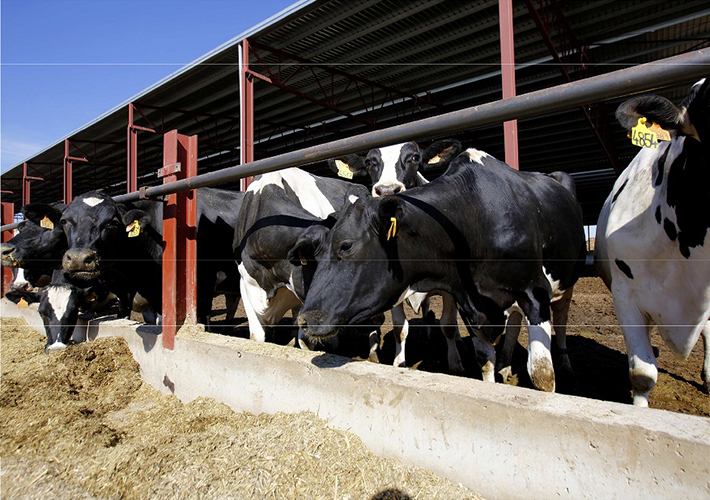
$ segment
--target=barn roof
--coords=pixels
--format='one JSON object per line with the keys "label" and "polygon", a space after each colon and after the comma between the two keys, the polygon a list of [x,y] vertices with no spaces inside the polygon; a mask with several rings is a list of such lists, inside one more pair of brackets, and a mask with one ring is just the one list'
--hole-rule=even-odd
{"label": "barn roof", "polygon": [[[32,182],[32,201],[54,201],[62,198],[62,165],[65,139],[71,140],[70,155],[89,158],[88,163],[74,162],[73,193],[106,186],[115,195],[126,191],[126,135],[128,102],[136,105],[135,124],[164,131],[177,128],[184,135],[198,134],[200,146],[199,174],[239,164],[239,44],[246,37],[251,45],[250,67],[280,85],[255,81],[255,155],[257,159],[495,100],[501,99],[498,1],[492,0],[304,0],[241,34],[27,159],[31,175],[46,179]],[[703,1],[595,0],[584,2],[542,0],[514,2],[517,95],[566,82],[545,39],[546,32],[556,54],[563,59],[573,80],[671,56],[707,46],[710,38],[710,7]],[[587,222],[592,224],[617,175],[612,160],[622,169],[637,152],[612,116],[621,98],[591,107],[589,121],[580,108],[519,121],[520,169],[548,172],[560,169],[574,174]],[[162,136],[139,131],[139,186],[159,184],[155,171],[162,166]],[[469,131],[458,137],[466,145],[483,149],[500,158],[504,158],[502,125]],[[15,192],[2,198],[20,204],[22,163],[2,175],[2,189]],[[677,103],[686,92],[689,82],[679,82],[679,86],[661,91]],[[536,12],[547,29],[540,30],[532,14]],[[312,171],[327,173],[321,165],[313,165]]]}

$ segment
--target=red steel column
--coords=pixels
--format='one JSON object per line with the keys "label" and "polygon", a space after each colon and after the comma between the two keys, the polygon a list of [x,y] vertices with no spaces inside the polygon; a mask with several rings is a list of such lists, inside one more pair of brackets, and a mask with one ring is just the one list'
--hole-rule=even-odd
{"label": "red steel column", "polygon": [[30,181],[27,175],[27,164],[26,161],[23,165],[22,189],[22,207],[30,203]]}
{"label": "red steel column", "polygon": [[[192,190],[168,196],[164,206],[163,219],[163,239],[164,249],[162,263],[163,280],[162,310],[163,314],[163,346],[167,349],[173,349],[178,328],[185,323],[192,324],[196,322],[196,192]],[[193,176],[197,174],[197,136],[186,136],[178,134],[175,129],[164,134],[164,166],[157,174],[167,183]]]}
{"label": "red steel column", "polygon": [[[247,73],[249,68],[249,43],[247,39],[244,39],[239,46],[240,90],[240,164],[244,165],[254,160],[253,149],[254,134],[253,125],[253,87],[254,85],[253,78],[249,77]],[[253,178],[248,177],[241,180],[241,188],[244,192]]]}
{"label": "red steel column", "polygon": [[[513,15],[512,0],[499,0],[499,19],[501,55],[502,89],[504,99],[516,96],[515,70],[514,43],[514,22]],[[505,162],[514,169],[519,169],[518,154],[518,133],[517,120],[504,122]]]}
{"label": "red steel column", "polygon": [[64,171],[64,193],[63,202],[66,204],[70,204],[72,200],[72,163],[69,157],[69,143],[68,139],[65,139],[65,151],[63,163]]}
{"label": "red steel column", "polygon": [[137,182],[137,131],[134,127],[134,108],[133,103],[128,103],[128,110],[127,143],[127,194],[138,190]]}
{"label": "red steel column", "polygon": [[[12,224],[14,221],[14,203],[1,202],[0,205],[0,219],[2,225]],[[3,297],[9,289],[13,279],[12,270],[10,267],[3,266],[2,269],[1,292]],[[13,236],[14,231],[2,231],[2,242],[9,241]]]}

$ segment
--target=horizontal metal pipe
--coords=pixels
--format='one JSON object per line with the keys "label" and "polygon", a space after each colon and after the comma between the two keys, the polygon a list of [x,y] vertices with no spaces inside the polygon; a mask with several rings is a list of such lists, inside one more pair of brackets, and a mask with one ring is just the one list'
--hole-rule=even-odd
{"label": "horizontal metal pipe", "polygon": [[[702,49],[685,54],[525,94],[424,119],[267,158],[178,181],[145,189],[147,197],[156,197],[201,187],[212,186],[289,167],[299,166],[346,154],[358,152],[377,147],[428,137],[435,137],[499,123],[512,119],[522,119],[547,114],[582,105],[680,83],[703,77],[710,73],[710,49]],[[139,192],[133,192],[113,198],[119,202],[139,200]]]}
{"label": "horizontal metal pipe", "polygon": [[15,222],[13,223],[1,226],[0,227],[0,232],[3,232],[9,230],[13,230],[18,227],[20,223],[19,222]]}

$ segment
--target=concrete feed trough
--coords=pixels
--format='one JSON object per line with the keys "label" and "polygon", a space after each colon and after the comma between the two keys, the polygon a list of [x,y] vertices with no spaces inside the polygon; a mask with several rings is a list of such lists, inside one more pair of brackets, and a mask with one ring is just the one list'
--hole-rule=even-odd
{"label": "concrete feed trough", "polygon": [[[710,419],[538,391],[451,376],[401,369],[285,347],[184,329],[178,336],[174,351],[163,350],[158,329],[123,320],[96,320],[77,328],[79,337],[118,336],[125,338],[148,383],[164,392],[172,392],[185,402],[204,395],[225,403],[236,411],[263,413],[312,411],[331,425],[357,433],[374,453],[426,468],[481,493],[486,498],[549,498],[556,496],[571,498],[708,498],[710,494]],[[2,299],[2,316],[23,316],[28,323],[43,332],[41,320],[33,307],[22,309]]]}

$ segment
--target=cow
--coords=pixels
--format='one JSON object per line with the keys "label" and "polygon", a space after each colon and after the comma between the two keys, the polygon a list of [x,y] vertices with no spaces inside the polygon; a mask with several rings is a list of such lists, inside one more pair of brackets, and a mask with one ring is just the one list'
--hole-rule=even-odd
{"label": "cow", "polygon": [[657,148],[642,148],[618,178],[599,215],[595,246],[595,262],[600,275],[612,292],[615,310],[625,340],[634,405],[647,407],[650,392],[657,381],[657,362],[650,341],[651,328],[655,325],[665,343],[678,358],[686,359],[702,333],[704,343],[704,362],[701,375],[706,392],[710,384],[710,243],[707,239],[710,217],[707,205],[710,195],[710,83],[703,79],[694,85],[679,107],[661,96],[647,95],[633,98],[619,105],[615,115],[624,128],[630,130],[640,122],[653,123],[670,133],[669,141],[659,141]]}
{"label": "cow", "polygon": [[[102,191],[92,191],[75,199],[66,209],[61,220],[69,247],[64,254],[62,265],[69,282],[78,286],[89,284],[98,279],[121,298],[121,293],[129,290],[137,292],[159,313],[162,305],[162,231],[163,205],[159,202],[144,200],[132,203],[117,203]],[[234,297],[238,295],[238,270],[232,254],[232,246],[234,227],[244,193],[202,187],[197,192],[197,320],[208,325],[211,303],[220,272],[227,281],[220,284],[228,294],[228,316],[233,316],[236,309]]]}
{"label": "cow", "polygon": [[[368,190],[363,186],[338,179],[323,178],[296,168],[263,174],[255,178],[246,191],[235,232],[233,248],[235,257],[239,263],[241,297],[249,323],[250,338],[262,342],[266,340],[265,326],[276,325],[288,310],[299,309],[307,294],[309,277],[316,262],[306,256],[296,256],[297,261],[310,262],[310,266],[294,265],[289,258],[290,253],[299,240],[309,234],[324,231],[335,222],[332,216],[344,206],[368,195]],[[308,347],[300,340],[301,347]]]}
{"label": "cow", "polygon": [[335,335],[349,325],[355,325],[400,303],[414,292],[444,291],[452,295],[466,326],[489,345],[496,343],[505,328],[505,311],[517,303],[529,326],[528,371],[536,388],[554,392],[555,379],[550,350],[552,332],[551,302],[575,284],[585,251],[581,209],[573,194],[560,182],[548,175],[514,170],[483,151],[468,149],[453,160],[445,174],[428,184],[397,195],[358,201],[346,208],[325,239],[317,242],[321,255],[304,305],[298,317],[298,325],[308,337],[325,338]]}
{"label": "cow", "polygon": [[0,250],[2,257],[2,265],[13,268],[14,279],[10,289],[19,290],[28,290],[46,283],[46,279],[52,275],[53,270],[60,267],[62,255],[66,249],[66,243],[64,235],[59,224],[63,210],[67,205],[59,204],[30,203],[21,208],[24,219],[19,225],[16,233],[9,241],[1,243]]}
{"label": "cow", "polygon": [[[429,182],[421,173],[432,167],[445,168],[461,150],[461,143],[453,139],[443,139],[435,142],[424,150],[415,142],[410,142],[372,149],[364,156],[353,154],[327,161],[332,170],[342,177],[359,179],[368,178],[372,186],[371,193],[373,197],[377,197],[397,194]],[[447,356],[450,373],[462,373],[464,370],[456,344],[458,335],[456,307],[452,297],[447,293],[435,292],[443,297],[443,305],[440,325],[447,342]],[[395,344],[395,354],[393,366],[406,367],[406,341],[409,330],[409,324],[405,316],[403,303],[394,307],[391,311]],[[423,317],[428,317],[429,303],[426,294],[418,294],[407,299],[415,311],[422,310]],[[376,335],[371,335],[371,342],[377,339]],[[375,349],[376,345],[370,345],[371,352]]]}

